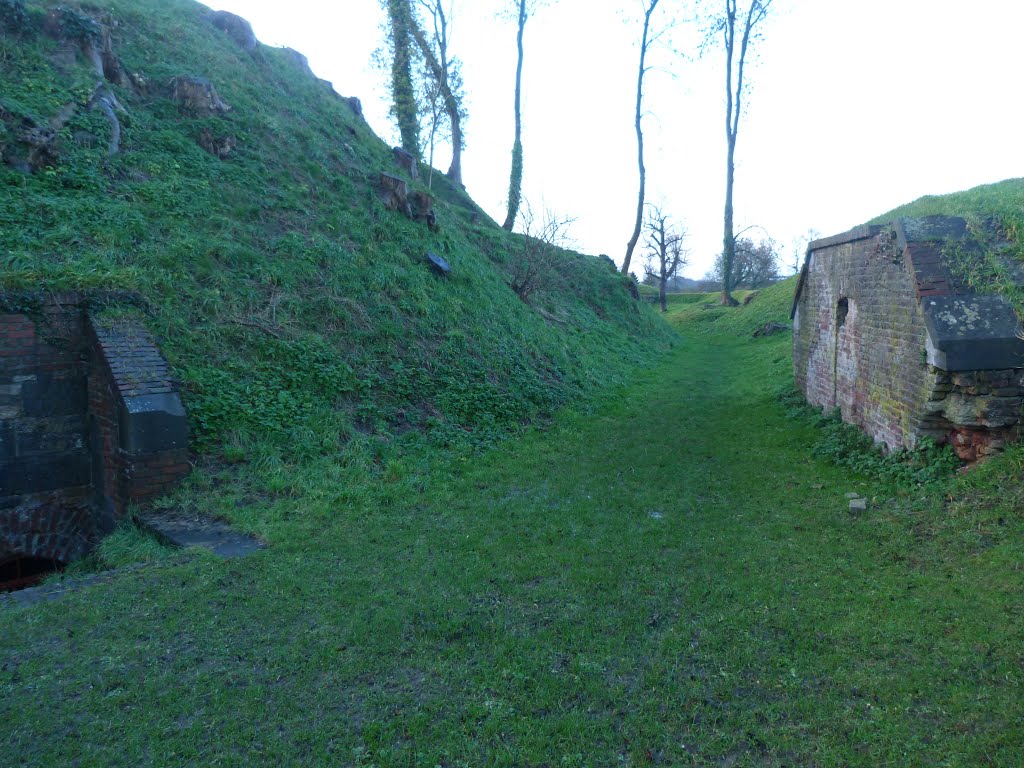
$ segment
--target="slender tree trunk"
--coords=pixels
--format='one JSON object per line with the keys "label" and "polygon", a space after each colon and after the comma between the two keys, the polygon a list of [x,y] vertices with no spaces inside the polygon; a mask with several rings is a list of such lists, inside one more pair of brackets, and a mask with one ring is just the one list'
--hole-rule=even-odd
{"label": "slender tree trunk", "polygon": [[731,294],[733,283],[732,275],[735,259],[734,214],[733,201],[735,136],[730,131],[728,138],[726,180],[726,193],[724,213],[723,259],[721,305],[735,306],[739,303]]}
{"label": "slender tree trunk", "polygon": [[664,265],[662,271],[662,277],[660,283],[660,302],[661,310],[663,313],[667,312],[667,282],[668,278]]}
{"label": "slender tree trunk", "polygon": [[[461,161],[463,142],[463,136],[461,126],[461,121],[457,105],[448,109],[452,132],[451,138],[452,142],[452,158],[447,175],[451,180],[461,185],[463,184],[462,176]],[[448,100],[446,96],[446,107],[448,104]]]}
{"label": "slender tree trunk", "polygon": [[639,188],[637,209],[634,229],[627,246],[622,268],[622,274],[628,274],[633,253],[640,236],[642,226],[645,195],[645,185],[646,175],[644,161],[644,153],[643,136],[641,123],[642,113],[642,92],[644,75],[646,70],[645,60],[648,46],[648,41],[651,16],[660,0],[650,0],[650,4],[645,13],[637,83],[637,88],[635,112],[635,128],[637,137],[639,180]]}
{"label": "slender tree trunk", "polygon": [[738,113],[738,103],[734,100],[733,63],[735,42],[736,0],[726,0],[726,18],[723,32],[725,40],[726,66],[726,126],[727,142],[726,189],[724,210],[722,282],[721,305],[734,306],[738,303],[731,295],[733,265],[735,260],[734,215],[733,205],[734,157],[736,138],[734,127],[734,111]]}
{"label": "slender tree trunk", "polygon": [[518,54],[515,89],[514,104],[515,133],[513,146],[507,212],[506,218],[502,226],[507,231],[511,231],[520,207],[523,167],[523,151],[521,139],[522,126],[521,121],[521,81],[523,62],[523,35],[525,24],[527,19],[526,0],[519,0],[518,29],[517,38]]}
{"label": "slender tree trunk", "polygon": [[388,0],[388,12],[393,39],[394,53],[392,64],[392,89],[393,105],[392,109],[398,125],[403,149],[413,155],[417,160],[421,158],[420,136],[417,103],[413,84],[411,38],[411,19],[408,6],[405,0]]}
{"label": "slender tree trunk", "polygon": [[744,83],[744,63],[753,27],[764,19],[772,0],[751,0],[745,18],[738,56],[736,60],[736,70],[735,87],[733,81],[733,67],[736,42],[737,0],[726,0],[726,16],[723,28],[726,54],[726,90],[727,100],[726,121],[727,143],[726,194],[724,213],[723,259],[721,305],[734,306],[739,304],[730,292],[736,283],[732,276],[736,251],[734,224],[733,195],[735,168],[735,151],[741,114]]}

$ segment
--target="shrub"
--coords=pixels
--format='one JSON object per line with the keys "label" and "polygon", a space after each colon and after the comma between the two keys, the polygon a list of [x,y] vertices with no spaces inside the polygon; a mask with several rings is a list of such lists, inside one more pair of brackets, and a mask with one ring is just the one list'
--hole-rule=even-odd
{"label": "shrub", "polygon": [[0,0],[0,27],[12,32],[21,32],[25,27],[27,23],[27,14],[25,0]]}

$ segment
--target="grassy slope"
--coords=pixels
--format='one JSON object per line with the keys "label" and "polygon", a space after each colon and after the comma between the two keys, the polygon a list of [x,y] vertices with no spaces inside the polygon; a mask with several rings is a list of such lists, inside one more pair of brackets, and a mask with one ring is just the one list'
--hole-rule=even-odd
{"label": "grassy slope", "polygon": [[[258,457],[279,449],[292,457],[344,452],[368,435],[426,434],[437,445],[467,439],[484,442],[544,415],[587,390],[623,380],[634,366],[651,361],[671,343],[671,335],[649,310],[632,301],[607,261],[561,252],[546,287],[524,304],[506,285],[522,239],[506,235],[484,217],[475,225],[476,205],[439,175],[433,177],[441,230],[437,235],[383,208],[373,189],[378,172],[397,172],[388,150],[348,107],[279,51],[263,48],[253,58],[201,19],[205,9],[189,0],[112,0],[98,4],[118,21],[116,50],[129,70],[143,73],[150,86],[145,95],[114,89],[127,109],[123,153],[104,168],[107,126],[99,113],[82,113],[66,128],[59,165],[29,177],[0,165],[0,288],[121,288],[140,292],[152,308],[148,321],[183,382],[199,448],[225,444],[228,458]],[[58,43],[38,33],[43,4],[30,2],[36,29],[25,36],[0,35],[0,99],[9,111],[45,121],[67,102],[85,103],[96,80],[82,60],[61,68],[54,57]],[[221,119],[183,116],[169,98],[168,80],[182,74],[207,76],[233,111]],[[202,131],[238,139],[235,153],[222,162],[195,144]],[[447,281],[431,275],[423,259],[427,249],[442,255],[455,269]],[[71,138],[84,130],[100,138],[93,148]]]}
{"label": "grassy slope", "polygon": [[[494,766],[698,765],[703,766],[1016,766],[1024,755],[1020,595],[1024,585],[1020,480],[1024,457],[1018,450],[942,488],[904,489],[840,470],[811,456],[816,430],[788,416],[775,395],[791,375],[789,334],[752,340],[753,328],[785,318],[791,282],[765,291],[749,307],[676,316],[685,341],[669,360],[582,411],[561,413],[552,429],[485,452],[407,453],[354,503],[344,471],[325,459],[293,468],[289,489],[269,503],[268,518],[287,533],[272,549],[238,562],[201,557],[128,575],[54,604],[0,614],[0,713],[10,762],[34,765],[283,764]],[[861,518],[846,513],[846,491],[862,493],[872,504]]]}
{"label": "grassy slope", "polygon": [[916,217],[934,215],[962,216],[971,219],[985,217],[997,217],[1007,231],[1017,234],[1024,224],[1024,179],[1009,179],[1000,182],[976,187],[971,189],[946,195],[936,195],[923,197],[876,217],[870,223],[888,223],[899,217]]}

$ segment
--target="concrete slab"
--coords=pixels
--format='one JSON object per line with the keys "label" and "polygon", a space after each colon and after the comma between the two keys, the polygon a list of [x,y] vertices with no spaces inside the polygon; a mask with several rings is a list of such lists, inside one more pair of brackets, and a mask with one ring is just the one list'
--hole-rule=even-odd
{"label": "concrete slab", "polygon": [[179,547],[203,547],[223,558],[230,558],[244,556],[265,548],[266,544],[261,540],[238,531],[226,523],[209,517],[172,511],[148,512],[137,517],[138,523],[169,545]]}

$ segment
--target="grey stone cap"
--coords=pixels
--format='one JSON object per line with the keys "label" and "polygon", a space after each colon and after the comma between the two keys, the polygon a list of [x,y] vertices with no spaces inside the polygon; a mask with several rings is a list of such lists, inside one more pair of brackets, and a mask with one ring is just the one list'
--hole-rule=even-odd
{"label": "grey stone cap", "polygon": [[846,232],[812,241],[808,245],[807,250],[808,254],[816,250],[849,243],[871,238],[881,233],[882,227],[878,225],[861,225]]}
{"label": "grey stone cap", "polygon": [[921,306],[928,334],[928,362],[938,368],[949,371],[992,370],[1024,367],[1024,341],[1016,335],[1021,324],[1012,307],[1004,297],[992,294],[971,294],[967,295],[938,295],[921,297]]}

